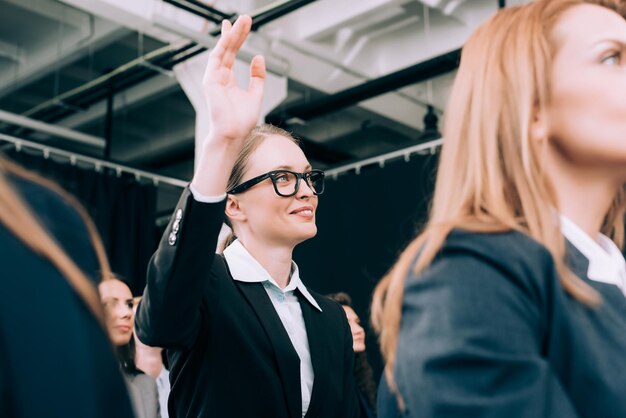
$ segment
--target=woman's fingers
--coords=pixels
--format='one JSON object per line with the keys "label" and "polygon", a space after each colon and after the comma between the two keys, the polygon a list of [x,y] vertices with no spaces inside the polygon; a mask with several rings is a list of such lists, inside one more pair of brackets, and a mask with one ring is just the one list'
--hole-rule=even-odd
{"label": "woman's fingers", "polygon": [[221,32],[221,36],[223,36],[227,34],[228,32],[232,27],[232,25],[230,21],[226,19],[225,19],[223,20],[222,21]]}
{"label": "woman's fingers", "polygon": [[239,16],[229,33],[229,44],[222,61],[222,65],[229,68],[232,68],[238,52],[245,41],[251,29],[251,16],[243,15]]}
{"label": "woman's fingers", "polygon": [[227,20],[222,20],[221,35],[216,44],[211,51],[209,55],[204,77],[203,81],[205,84],[209,82],[219,82],[226,83],[228,69],[224,70],[224,60],[232,42],[232,37],[230,34],[232,30],[232,24]]}
{"label": "woman's fingers", "polygon": [[251,17],[244,15],[239,17],[233,26],[228,20],[222,21],[221,36],[209,55],[206,71],[205,70],[204,82],[216,82],[226,84],[230,78],[229,74],[232,70],[238,52],[250,31],[251,25]]}
{"label": "woman's fingers", "polygon": [[263,94],[264,84],[266,76],[266,69],[264,57],[260,55],[256,55],[252,60],[250,66],[250,79],[248,89],[251,95],[255,96],[257,98],[262,98]]}
{"label": "woman's fingers", "polygon": [[233,44],[232,48],[236,52],[240,49],[247,37],[250,32],[252,24],[252,20],[250,16],[246,15],[241,15],[236,21],[233,33],[236,37]]}

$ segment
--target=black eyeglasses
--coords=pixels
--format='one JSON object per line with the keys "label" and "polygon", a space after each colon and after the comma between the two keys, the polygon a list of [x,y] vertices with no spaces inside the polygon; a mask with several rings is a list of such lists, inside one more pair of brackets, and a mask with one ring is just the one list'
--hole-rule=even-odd
{"label": "black eyeglasses", "polygon": [[309,187],[315,195],[319,195],[323,193],[324,189],[324,179],[325,173],[320,170],[313,170],[303,173],[299,173],[287,170],[274,170],[246,181],[234,187],[226,192],[229,194],[236,194],[244,192],[265,179],[270,178],[273,184],[276,194],[283,197],[288,197],[293,196],[298,192],[300,184],[300,180],[304,179]]}

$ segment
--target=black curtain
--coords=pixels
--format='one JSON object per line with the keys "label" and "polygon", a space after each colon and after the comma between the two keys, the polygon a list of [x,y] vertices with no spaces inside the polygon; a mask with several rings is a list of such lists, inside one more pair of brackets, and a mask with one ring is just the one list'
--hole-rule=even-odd
{"label": "black curtain", "polygon": [[402,250],[416,234],[425,221],[432,194],[438,155],[414,155],[408,163],[402,159],[388,163],[383,167],[375,166],[363,168],[360,174],[353,172],[341,175],[335,180],[327,178],[325,192],[320,198],[317,213],[318,236],[296,247],[294,258],[300,268],[303,281],[314,290],[324,294],[342,291],[352,296],[354,308],[367,332],[366,344],[369,360],[378,375],[383,368],[375,335],[368,325],[372,292],[375,286],[394,263]]}
{"label": "black curtain", "polygon": [[139,181],[133,176],[122,173],[119,177],[114,170],[103,169],[98,172],[93,168],[82,168],[72,164],[67,159],[45,158],[39,153],[24,150],[20,152],[8,151],[7,156],[21,165],[38,173],[44,177],[56,182],[73,195],[83,204],[94,221],[103,240],[113,271],[126,279],[134,295],[141,295],[144,289],[147,264],[150,257],[156,248],[157,242],[155,232],[156,202],[156,188],[151,182]]}

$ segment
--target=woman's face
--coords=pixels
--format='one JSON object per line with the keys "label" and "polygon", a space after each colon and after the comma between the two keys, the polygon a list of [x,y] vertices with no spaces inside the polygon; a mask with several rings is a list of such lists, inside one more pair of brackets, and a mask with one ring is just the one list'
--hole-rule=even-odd
{"label": "woman's face", "polygon": [[619,15],[603,7],[588,4],[572,7],[558,22],[553,33],[557,48],[551,75],[551,100],[546,109],[547,123],[546,127],[551,149],[565,162],[576,167],[599,169],[622,183],[625,179],[626,169],[626,21]]}
{"label": "woman's face", "polygon": [[120,280],[112,279],[103,281],[99,285],[99,293],[104,307],[107,327],[111,339],[116,346],[121,346],[129,343],[132,336],[133,330],[134,313],[133,308],[133,297],[128,286]]}
{"label": "woman's face", "polygon": [[345,310],[346,314],[350,327],[352,335],[353,341],[353,349],[355,353],[363,352],[366,348],[365,343],[365,332],[363,328],[360,324],[360,320],[358,316],[355,312],[351,307],[342,305],[343,309]]}
{"label": "woman's face", "polygon": [[[240,224],[248,233],[258,237],[263,237],[263,241],[283,245],[293,246],[316,235],[315,213],[319,199],[304,180],[300,181],[298,193],[290,197],[281,197],[276,194],[271,179],[266,179],[242,193],[232,196],[238,203],[238,217],[232,218],[230,208],[226,208],[234,225]],[[300,173],[310,171],[311,167],[302,150],[292,140],[279,135],[270,135],[261,143],[251,156],[248,162],[246,171],[240,183],[274,170],[284,169]]]}

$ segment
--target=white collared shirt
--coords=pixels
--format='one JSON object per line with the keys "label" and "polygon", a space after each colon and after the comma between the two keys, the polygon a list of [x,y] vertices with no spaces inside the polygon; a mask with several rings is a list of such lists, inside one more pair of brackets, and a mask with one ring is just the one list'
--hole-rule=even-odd
{"label": "white collared shirt", "polygon": [[300,368],[302,411],[303,418],[308,409],[313,386],[314,376],[307,333],[299,301],[294,292],[297,288],[312,306],[321,311],[320,307],[301,281],[297,265],[292,262],[293,272],[289,284],[282,290],[269,274],[247,250],[239,240],[236,240],[222,252],[234,279],[243,282],[261,282],[278,314],[295,350],[300,358]]}
{"label": "white collared shirt", "polygon": [[169,418],[168,409],[168,401],[170,390],[169,371],[162,365],[160,375],[156,379],[160,409],[160,418]]}
{"label": "white collared shirt", "polygon": [[619,249],[612,240],[603,234],[598,234],[595,241],[579,227],[566,217],[560,214],[561,230],[566,239],[573,245],[588,259],[589,263],[587,274],[588,278],[595,281],[616,285],[626,297],[626,263],[623,255]]}

